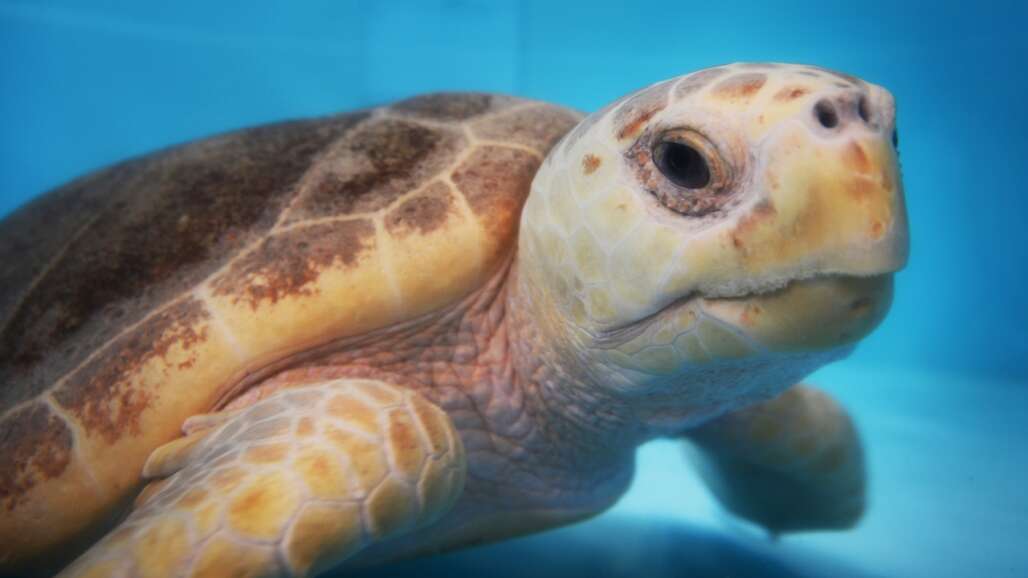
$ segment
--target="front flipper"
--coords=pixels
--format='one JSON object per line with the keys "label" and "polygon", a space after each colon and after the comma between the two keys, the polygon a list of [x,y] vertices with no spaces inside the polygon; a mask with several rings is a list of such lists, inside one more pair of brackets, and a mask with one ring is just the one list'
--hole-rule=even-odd
{"label": "front flipper", "polygon": [[155,450],[143,472],[148,477],[161,477],[138,502],[138,507],[122,524],[66,569],[62,576],[91,577],[245,577],[310,576],[338,564],[370,544],[430,524],[451,508],[462,489],[465,475],[465,454],[448,415],[414,392],[379,381],[347,378],[285,389],[212,425]]}
{"label": "front flipper", "polygon": [[729,511],[761,525],[774,535],[784,532],[823,529],[841,529],[853,527],[864,510],[866,480],[862,448],[853,424],[842,408],[825,393],[801,385],[793,387],[776,398],[722,417],[686,434],[696,449],[694,453],[701,475],[716,496]]}

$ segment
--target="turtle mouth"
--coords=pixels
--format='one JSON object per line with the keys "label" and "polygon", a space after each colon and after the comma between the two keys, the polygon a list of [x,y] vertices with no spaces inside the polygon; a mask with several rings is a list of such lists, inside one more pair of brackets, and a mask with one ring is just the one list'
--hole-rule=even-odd
{"label": "turtle mouth", "polygon": [[721,288],[712,291],[696,290],[676,299],[651,315],[605,331],[597,337],[599,347],[614,347],[640,337],[652,327],[681,325],[681,332],[690,331],[698,319],[706,319],[726,327],[761,350],[820,350],[852,344],[868,334],[881,322],[891,304],[892,290],[892,272],[868,276],[826,274],[749,287],[741,286]]}
{"label": "turtle mouth", "polygon": [[733,296],[702,296],[694,303],[706,316],[733,328],[769,351],[812,351],[830,349],[853,344],[869,334],[884,318],[891,304],[893,284],[892,273],[868,276],[833,274],[793,280],[776,289]]}

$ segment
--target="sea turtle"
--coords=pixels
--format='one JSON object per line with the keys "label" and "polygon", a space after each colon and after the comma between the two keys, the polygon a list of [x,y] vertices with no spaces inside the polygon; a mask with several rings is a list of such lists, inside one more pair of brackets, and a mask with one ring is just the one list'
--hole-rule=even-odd
{"label": "sea turtle", "polygon": [[749,63],[715,67],[646,87],[587,117],[566,108],[507,96],[463,93],[425,95],[376,109],[242,130],[131,160],[74,181],[24,206],[0,223],[0,441],[0,557],[5,572],[57,572],[67,576],[301,576],[496,540],[588,518],[614,503],[630,483],[635,447],[656,436],[679,436],[693,446],[704,478],[728,509],[775,532],[850,526],[864,509],[862,450],[849,418],[827,395],[796,383],[816,368],[845,354],[882,319],[891,301],[892,274],[905,264],[908,240],[894,136],[894,102],[887,90],[846,75],[811,66]]}

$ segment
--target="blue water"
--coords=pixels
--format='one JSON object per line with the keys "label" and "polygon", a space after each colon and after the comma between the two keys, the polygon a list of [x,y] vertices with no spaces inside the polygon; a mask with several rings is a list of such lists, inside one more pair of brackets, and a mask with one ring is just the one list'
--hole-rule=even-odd
{"label": "blue water", "polygon": [[665,441],[642,448],[634,488],[614,510],[590,523],[534,537],[376,571],[366,576],[570,576],[1028,576],[1028,460],[1021,444],[1028,440],[1028,305],[1022,294],[1028,256],[1028,103],[1027,7],[1022,2],[925,3],[867,0],[860,2],[631,2],[618,7],[596,0],[344,2],[264,2],[0,1],[0,214],[80,173],[150,149],[245,125],[354,108],[430,90],[465,89],[507,92],[592,110],[628,91],[683,72],[738,59],[808,62],[847,71],[890,88],[898,99],[901,151],[913,237],[911,264],[898,278],[895,308],[886,322],[851,358],[812,377],[846,403],[861,426],[871,459],[871,510],[861,526],[852,532],[808,534],[770,543],[753,529],[723,514],[687,468],[676,445]]}

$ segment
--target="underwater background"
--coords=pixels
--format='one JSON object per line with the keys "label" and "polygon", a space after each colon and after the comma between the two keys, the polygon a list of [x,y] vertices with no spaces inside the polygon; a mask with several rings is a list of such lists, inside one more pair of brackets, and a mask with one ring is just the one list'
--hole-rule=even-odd
{"label": "underwater background", "polygon": [[153,149],[222,131],[292,117],[320,115],[436,90],[473,90],[511,93],[592,111],[641,86],[704,67],[739,60],[803,62],[846,71],[889,88],[897,97],[901,157],[912,233],[911,263],[897,278],[894,308],[884,323],[850,358],[822,370],[808,380],[831,391],[853,412],[867,447],[871,481],[869,513],[853,531],[791,535],[772,543],[757,529],[726,515],[698,482],[675,442],[655,442],[640,450],[635,485],[613,510],[589,522],[532,537],[360,573],[368,577],[577,576],[718,577],[1028,576],[1028,390],[1028,299],[1024,294],[1028,248],[1028,2],[779,1],[643,2],[477,0],[272,2],[178,0],[0,1],[0,214],[81,173]]}

